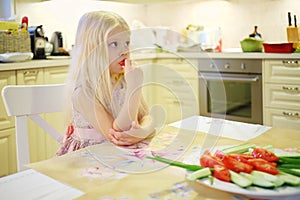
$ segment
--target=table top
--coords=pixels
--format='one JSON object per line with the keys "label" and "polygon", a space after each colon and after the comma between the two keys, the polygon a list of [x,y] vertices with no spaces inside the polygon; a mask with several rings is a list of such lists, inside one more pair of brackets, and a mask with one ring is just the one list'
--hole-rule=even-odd
{"label": "table top", "polygon": [[[177,167],[156,163],[149,159],[145,158],[148,155],[158,154],[173,159],[182,160],[187,156],[194,152],[201,152],[205,147],[235,145],[245,143],[242,141],[197,131],[180,129],[176,127],[166,126],[161,129],[148,145],[142,144],[143,148],[139,149],[130,149],[118,148],[109,144],[96,145],[62,156],[36,163],[29,164],[29,167],[57,180],[67,184],[84,192],[84,194],[77,199],[166,199],[247,199],[247,197],[213,189],[202,185],[196,182],[191,182],[186,180],[186,170]],[[259,145],[272,145],[276,148],[296,147],[300,147],[300,132],[295,130],[272,128],[264,133],[254,138],[247,141]]]}

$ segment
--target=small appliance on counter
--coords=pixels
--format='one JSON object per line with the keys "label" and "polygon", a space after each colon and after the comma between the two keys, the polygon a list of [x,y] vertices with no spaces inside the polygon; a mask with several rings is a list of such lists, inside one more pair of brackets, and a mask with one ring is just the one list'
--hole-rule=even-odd
{"label": "small appliance on counter", "polygon": [[45,45],[46,41],[44,36],[44,32],[42,26],[43,25],[38,25],[40,26],[34,26],[28,27],[28,32],[30,33],[31,43],[31,48],[32,52],[34,55],[33,59],[46,59],[45,50]]}
{"label": "small appliance on counter", "polygon": [[51,55],[54,56],[65,56],[66,54],[64,49],[63,48],[63,36],[61,32],[57,31],[55,31],[52,35],[51,40],[52,41],[50,41],[53,46],[53,50]]}

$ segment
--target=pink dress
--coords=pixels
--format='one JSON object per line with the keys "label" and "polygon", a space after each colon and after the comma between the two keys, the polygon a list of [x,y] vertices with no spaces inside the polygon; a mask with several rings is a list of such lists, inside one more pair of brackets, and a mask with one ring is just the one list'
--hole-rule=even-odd
{"label": "pink dress", "polygon": [[[107,140],[103,134],[99,132],[91,126],[89,122],[84,118],[84,116],[73,108],[72,111],[73,124],[69,125],[62,145],[56,154],[58,156],[63,155],[69,152],[75,151],[86,147],[92,145],[103,143]],[[126,89],[123,84],[119,84],[121,85],[113,92],[114,109],[112,109],[113,118],[117,116],[118,112],[123,104],[123,100],[125,97],[125,93]]]}

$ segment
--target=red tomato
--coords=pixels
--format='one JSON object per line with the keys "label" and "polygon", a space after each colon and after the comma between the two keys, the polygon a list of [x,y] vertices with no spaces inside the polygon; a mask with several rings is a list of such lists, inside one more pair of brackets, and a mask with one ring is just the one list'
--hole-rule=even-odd
{"label": "red tomato", "polygon": [[224,166],[220,165],[215,165],[214,168],[213,174],[215,178],[216,178],[223,181],[229,182],[231,181],[230,176],[229,170]]}
{"label": "red tomato", "polygon": [[218,150],[214,153],[214,156],[219,157],[217,158],[223,159],[223,158],[225,154],[222,152],[224,151]]}
{"label": "red tomato", "polygon": [[241,162],[236,159],[236,158],[226,155],[225,155],[223,159],[224,166],[233,171],[238,172],[236,173],[242,172],[249,173],[253,170],[253,166],[246,163]]}
{"label": "red tomato", "polygon": [[255,158],[261,158],[270,162],[275,162],[279,160],[279,158],[272,152],[265,149],[256,147],[255,149],[254,147],[252,154],[254,157]]}
{"label": "red tomato", "polygon": [[203,155],[201,156],[200,161],[200,165],[204,167],[214,168],[214,165],[225,165],[223,164],[221,159],[212,155],[211,154],[209,151],[205,151]]}
{"label": "red tomato", "polygon": [[245,154],[230,154],[229,156],[236,158],[236,159],[241,162],[248,163],[246,162],[250,159],[252,159],[255,158],[251,155]]}
{"label": "red tomato", "polygon": [[262,171],[267,173],[275,175],[279,173],[280,172],[276,169],[276,165],[278,164],[271,162],[269,162],[263,159],[259,158],[257,159],[250,159],[249,158],[248,163],[254,167],[254,169],[259,170],[257,171]]}
{"label": "red tomato", "polygon": [[262,164],[269,164],[275,167],[277,166],[277,163],[273,162],[270,162],[261,158],[255,158],[251,159],[248,159],[248,164],[249,164],[255,167],[256,166]]}

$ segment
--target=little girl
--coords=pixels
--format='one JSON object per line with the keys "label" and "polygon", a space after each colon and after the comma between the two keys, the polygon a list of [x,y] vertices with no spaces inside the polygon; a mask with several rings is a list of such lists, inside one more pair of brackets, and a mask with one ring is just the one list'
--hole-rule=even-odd
{"label": "little girl", "polygon": [[149,114],[148,108],[143,98],[142,93],[143,75],[142,70],[134,65],[129,56],[130,28],[123,18],[113,12],[97,11],[84,14],[79,21],[74,48],[72,51],[72,58],[70,67],[68,85],[70,113],[70,123],[63,144],[56,155],[61,155],[92,145],[101,143],[108,140],[117,145],[126,146],[135,144],[143,140],[154,133],[154,124]]}

